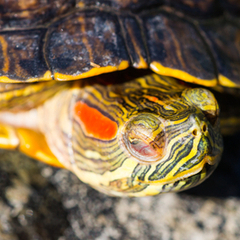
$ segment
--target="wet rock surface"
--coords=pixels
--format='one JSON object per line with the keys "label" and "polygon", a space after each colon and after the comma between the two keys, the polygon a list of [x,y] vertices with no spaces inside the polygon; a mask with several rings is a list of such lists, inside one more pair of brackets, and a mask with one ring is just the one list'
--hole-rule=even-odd
{"label": "wet rock surface", "polygon": [[50,167],[32,160],[21,154],[14,152],[0,151],[0,240],[64,240],[95,239],[99,240],[114,239],[138,239],[189,240],[240,239],[240,150],[239,146],[240,136],[225,139],[226,150],[220,165],[214,174],[204,183],[198,187],[182,193],[165,194],[153,197],[135,198],[117,198],[109,197],[96,191],[79,181],[76,176],[65,170]]}

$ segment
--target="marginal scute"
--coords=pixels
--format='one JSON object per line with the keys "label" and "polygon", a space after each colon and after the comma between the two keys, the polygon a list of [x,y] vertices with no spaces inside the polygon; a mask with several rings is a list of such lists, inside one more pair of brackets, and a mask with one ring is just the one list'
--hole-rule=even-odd
{"label": "marginal scute", "polygon": [[140,23],[137,20],[136,16],[133,16],[129,14],[121,14],[119,18],[122,23],[123,33],[125,37],[126,46],[128,50],[131,59],[131,63],[133,67],[138,68],[148,68],[148,59],[147,52],[143,38],[142,33],[142,31],[140,27]]}
{"label": "marginal scute", "polygon": [[202,84],[208,86],[212,86],[216,85],[215,66],[209,54],[206,46],[193,24],[170,13],[159,10],[154,10],[156,11],[144,13],[140,15],[143,25],[147,46],[149,53],[150,65],[151,69],[159,74],[175,77],[182,80]]}
{"label": "marginal scute", "polygon": [[239,85],[229,79],[221,74],[219,74],[219,83],[221,86],[228,87],[236,88],[240,86]]}
{"label": "marginal scute", "polygon": [[186,71],[183,71],[178,69],[174,69],[167,67],[162,66],[159,62],[158,62],[155,61],[150,64],[150,68],[155,72],[162,75],[174,77],[184,81],[197,84],[201,84],[205,86],[212,87],[217,85],[217,79],[200,79],[190,74]]}
{"label": "marginal scute", "polygon": [[10,31],[0,32],[0,80],[3,82],[20,82],[22,81],[27,82],[31,82],[41,80],[52,80],[51,74],[44,60],[42,47],[43,43],[43,39],[46,30],[39,28],[40,29],[30,30]]}
{"label": "marginal scute", "polygon": [[69,80],[97,75],[102,73],[125,69],[130,65],[130,61],[123,37],[121,33],[121,28],[117,16],[111,12],[91,10],[76,11],[72,14],[61,19],[50,26],[47,34],[48,36],[45,47],[47,61],[51,67],[52,71],[57,79]]}
{"label": "marginal scute", "polygon": [[57,80],[61,81],[72,80],[76,80],[84,78],[88,78],[94,76],[106,73],[108,73],[116,71],[123,70],[129,67],[129,62],[127,61],[123,61],[117,66],[109,66],[101,67],[95,63],[90,62],[90,66],[95,66],[88,71],[77,75],[72,75],[57,73],[59,72],[54,73],[54,79]]}
{"label": "marginal scute", "polygon": [[219,75],[219,83],[224,86],[229,87],[240,87],[240,36],[240,27],[231,22],[227,21],[215,21],[217,22],[202,24],[201,28],[206,37],[208,43],[214,56],[215,62],[216,62]]}

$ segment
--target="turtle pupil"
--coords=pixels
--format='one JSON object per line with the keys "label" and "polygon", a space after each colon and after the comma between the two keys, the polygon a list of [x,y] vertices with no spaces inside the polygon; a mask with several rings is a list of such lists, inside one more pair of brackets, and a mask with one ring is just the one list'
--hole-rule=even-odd
{"label": "turtle pupil", "polygon": [[143,142],[145,141],[137,140],[133,140],[135,141],[131,142],[131,147],[130,147],[132,151],[136,153],[136,155],[140,155],[139,154],[144,157],[150,157],[156,155],[156,151],[147,143]]}

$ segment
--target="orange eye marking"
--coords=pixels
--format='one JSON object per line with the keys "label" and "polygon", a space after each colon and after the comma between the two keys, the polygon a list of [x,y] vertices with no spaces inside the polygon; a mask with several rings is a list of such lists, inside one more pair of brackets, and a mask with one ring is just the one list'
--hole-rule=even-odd
{"label": "orange eye marking", "polygon": [[156,97],[147,95],[142,95],[145,97],[150,101],[157,103],[164,106],[166,104],[164,102],[160,100]]}
{"label": "orange eye marking", "polygon": [[149,101],[156,102],[158,101],[158,98],[153,96],[146,96],[146,97]]}
{"label": "orange eye marking", "polygon": [[97,109],[90,107],[85,103],[81,102],[77,102],[75,105],[74,111],[83,125],[87,134],[90,136],[103,140],[108,140],[113,139],[116,135],[118,128],[117,123],[105,116],[100,112]]}

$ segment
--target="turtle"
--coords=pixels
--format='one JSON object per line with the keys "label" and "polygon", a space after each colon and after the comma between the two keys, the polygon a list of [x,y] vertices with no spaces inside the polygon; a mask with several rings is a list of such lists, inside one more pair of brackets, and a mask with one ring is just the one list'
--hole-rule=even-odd
{"label": "turtle", "polygon": [[[240,78],[240,5],[238,0],[179,0],[151,1],[135,0],[79,0],[73,1],[50,0],[46,1],[0,1],[0,147],[4,149],[18,150],[33,158],[57,167],[65,168],[77,175],[79,179],[96,189],[109,195],[135,197],[155,195],[161,193],[184,190],[197,185],[209,177],[219,163],[223,149],[223,142],[220,129],[226,132],[235,132],[239,127],[238,115]],[[229,120],[220,121],[220,108],[222,116],[227,116]],[[220,107],[216,98],[219,94]]]}

